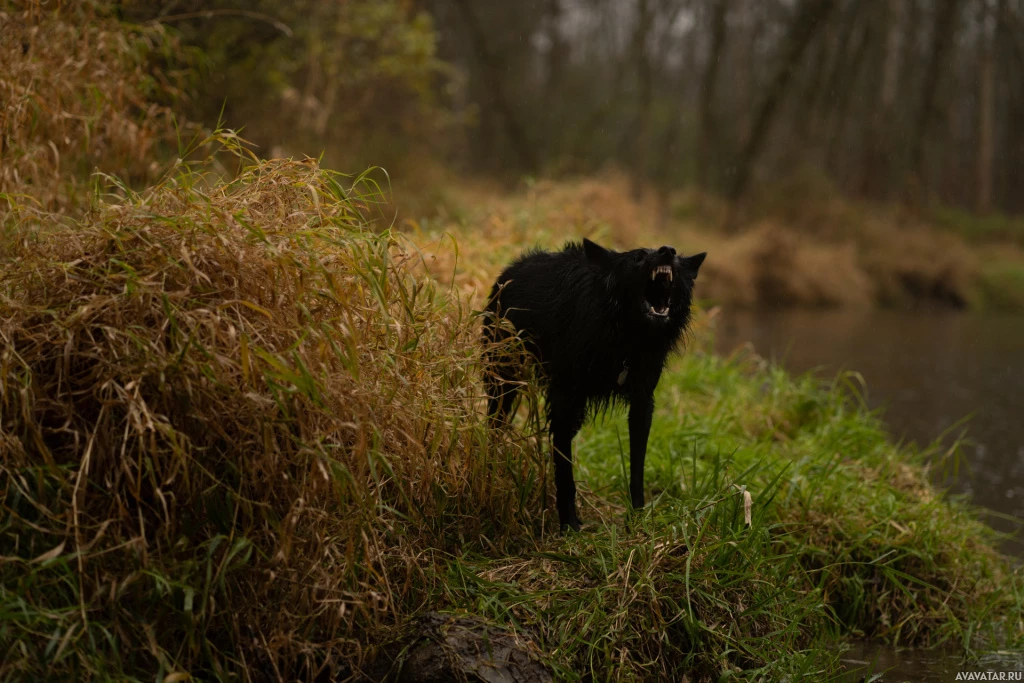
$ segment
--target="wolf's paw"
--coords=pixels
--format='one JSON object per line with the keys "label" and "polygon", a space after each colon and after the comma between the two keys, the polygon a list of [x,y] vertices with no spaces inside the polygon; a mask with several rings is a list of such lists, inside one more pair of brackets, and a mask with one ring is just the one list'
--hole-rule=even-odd
{"label": "wolf's paw", "polygon": [[571,515],[567,516],[567,518],[562,520],[560,524],[560,530],[563,535],[570,529],[576,532],[580,532],[583,522],[574,511]]}

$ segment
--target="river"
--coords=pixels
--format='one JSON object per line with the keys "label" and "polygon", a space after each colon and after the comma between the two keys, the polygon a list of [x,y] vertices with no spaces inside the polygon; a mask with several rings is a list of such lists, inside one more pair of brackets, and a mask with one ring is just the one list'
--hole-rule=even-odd
{"label": "river", "polygon": [[[717,352],[727,353],[749,341],[760,355],[778,361],[792,373],[813,372],[828,380],[844,369],[860,372],[866,383],[865,399],[870,407],[884,409],[883,418],[894,438],[928,444],[948,431],[947,444],[966,427],[967,442],[962,445],[961,469],[936,482],[954,492],[968,494],[974,503],[993,513],[984,516],[995,529],[1008,532],[1021,527],[1010,519],[1024,519],[1024,316],[1004,316],[946,312],[781,310],[762,312],[734,311],[721,313],[715,328]],[[1006,553],[1024,559],[1024,539],[1018,537],[1005,540],[1001,546]]]}

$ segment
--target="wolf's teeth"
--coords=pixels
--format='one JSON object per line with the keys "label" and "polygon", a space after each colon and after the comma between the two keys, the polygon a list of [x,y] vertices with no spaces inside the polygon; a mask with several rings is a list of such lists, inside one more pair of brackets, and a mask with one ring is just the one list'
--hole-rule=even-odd
{"label": "wolf's teeth", "polygon": [[651,278],[652,282],[654,280],[656,276],[658,271],[657,270],[653,270],[651,274]]}
{"label": "wolf's teeth", "polygon": [[673,274],[671,270],[668,270],[668,278],[671,283],[673,280]]}

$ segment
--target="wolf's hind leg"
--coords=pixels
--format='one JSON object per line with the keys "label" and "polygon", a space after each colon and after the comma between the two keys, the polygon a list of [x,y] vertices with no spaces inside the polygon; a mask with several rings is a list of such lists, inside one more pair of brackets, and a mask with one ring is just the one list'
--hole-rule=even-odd
{"label": "wolf's hind leg", "polygon": [[511,420],[511,413],[519,387],[517,380],[518,370],[523,363],[516,356],[516,350],[509,340],[513,336],[492,313],[488,313],[483,329],[484,357],[484,383],[488,398],[487,413],[489,426],[495,427]]}
{"label": "wolf's hind leg", "polygon": [[511,413],[518,390],[518,384],[509,378],[495,375],[488,377],[486,384],[488,397],[487,413],[489,424],[493,427],[510,421],[512,417]]}

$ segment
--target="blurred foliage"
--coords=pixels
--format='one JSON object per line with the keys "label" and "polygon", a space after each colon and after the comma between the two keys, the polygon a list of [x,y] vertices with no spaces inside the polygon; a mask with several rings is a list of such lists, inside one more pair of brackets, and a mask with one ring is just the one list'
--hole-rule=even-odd
{"label": "blurred foliage", "polygon": [[246,137],[259,145],[261,156],[319,155],[323,151],[335,167],[391,166],[411,156],[410,149],[430,146],[452,120],[437,101],[450,75],[437,57],[435,31],[430,15],[401,0],[355,0],[340,2],[301,0],[294,2],[222,0],[161,0],[157,2],[135,1],[125,5],[122,16],[133,21],[156,21],[176,28],[185,44],[199,49],[205,55],[193,115],[211,125],[221,116],[228,126],[243,127]]}
{"label": "blurred foliage", "polygon": [[839,186],[847,197],[967,206],[979,213],[1022,211],[1024,116],[1024,0],[936,0],[932,2],[833,0],[762,1],[758,0],[525,0],[517,4],[490,0],[425,0],[437,23],[441,55],[465,74],[468,99],[476,106],[479,123],[466,134],[473,165],[497,173],[594,172],[610,162],[631,172],[638,188],[653,185],[665,191],[686,183],[736,197],[807,164]]}
{"label": "blurred foliage", "polygon": [[[181,103],[190,86],[191,75],[181,58],[189,54],[161,24],[127,25],[118,22],[108,1],[83,0],[53,8],[49,3],[2,0],[0,4],[0,133],[0,194],[31,195],[43,209],[69,209],[89,203],[88,178],[97,169],[114,174],[131,185],[153,181],[165,171],[160,161],[178,151],[181,137],[192,130],[170,107]],[[5,211],[9,201],[0,205],[0,213]]]}
{"label": "blurred foliage", "polygon": [[1024,218],[998,213],[981,215],[950,206],[937,206],[932,209],[931,215],[935,224],[962,237],[967,241],[973,243],[998,242],[1012,242],[1024,248]]}

